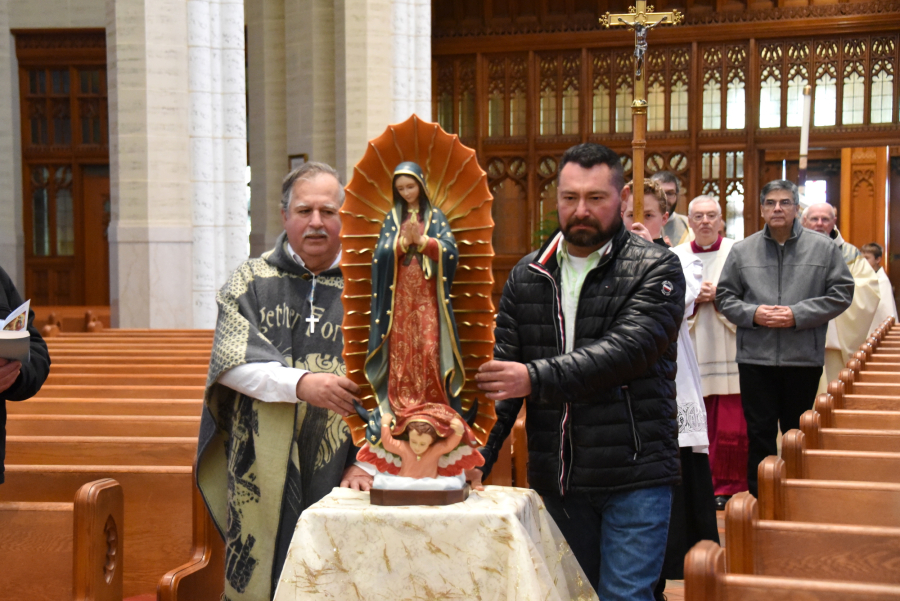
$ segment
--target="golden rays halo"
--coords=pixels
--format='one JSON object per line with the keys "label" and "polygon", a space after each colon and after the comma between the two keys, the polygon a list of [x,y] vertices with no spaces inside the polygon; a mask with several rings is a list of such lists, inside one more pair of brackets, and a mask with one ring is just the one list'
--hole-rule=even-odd
{"label": "golden rays halo", "polygon": [[[392,193],[393,171],[400,162],[415,161],[424,172],[429,199],[448,219],[459,249],[459,262],[451,291],[451,296],[466,374],[466,382],[461,396],[463,411],[468,410],[477,397],[479,406],[473,429],[480,443],[484,445],[496,419],[494,405],[475,387],[474,374],[481,365],[493,357],[494,308],[491,299],[493,280],[491,265],[494,254],[491,240],[494,226],[491,214],[492,196],[488,187],[487,176],[478,163],[474,150],[462,144],[457,135],[448,134],[438,124],[424,121],[414,114],[405,122],[388,126],[384,133],[369,142],[364,156],[355,167],[341,211],[342,270],[344,275],[342,332],[344,343],[343,354],[348,377],[360,386],[362,404],[371,411],[377,404],[364,372],[369,332],[373,251],[384,219],[393,206]],[[365,425],[356,414],[345,417],[356,445],[364,443]]]}

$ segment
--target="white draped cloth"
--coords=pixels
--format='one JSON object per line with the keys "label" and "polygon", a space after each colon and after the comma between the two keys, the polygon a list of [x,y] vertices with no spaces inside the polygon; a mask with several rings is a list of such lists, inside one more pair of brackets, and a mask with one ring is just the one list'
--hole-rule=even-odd
{"label": "white draped cloth", "polygon": [[389,507],[369,505],[369,494],[340,487],[302,513],[297,524],[274,601],[314,601],[337,600],[394,601],[432,599],[472,599],[520,601],[596,601],[597,596],[539,496],[533,490],[490,486],[483,491],[473,491],[466,502],[442,507],[414,506]]}
{"label": "white draped cloth", "polygon": [[695,300],[699,296],[702,280],[702,262],[698,258],[676,253],[682,265],[686,285],[685,302],[685,317],[680,327],[677,345],[677,362],[676,385],[677,417],[679,429],[679,447],[693,447],[693,452],[708,453],[709,443],[705,405],[703,399],[700,371],[689,331],[687,316],[693,313]]}

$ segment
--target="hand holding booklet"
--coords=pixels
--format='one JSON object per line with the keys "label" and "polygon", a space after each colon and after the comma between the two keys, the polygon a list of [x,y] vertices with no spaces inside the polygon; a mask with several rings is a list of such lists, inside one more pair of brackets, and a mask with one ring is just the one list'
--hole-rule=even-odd
{"label": "hand holding booklet", "polygon": [[27,362],[30,357],[30,335],[27,328],[30,304],[30,299],[13,311],[4,319],[0,320],[0,358],[14,361]]}

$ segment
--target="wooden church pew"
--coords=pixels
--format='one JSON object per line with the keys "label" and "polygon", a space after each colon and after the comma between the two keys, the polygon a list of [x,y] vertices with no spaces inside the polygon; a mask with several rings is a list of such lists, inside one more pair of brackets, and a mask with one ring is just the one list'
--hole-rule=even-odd
{"label": "wooden church pew", "polygon": [[92,363],[83,363],[53,362],[51,375],[68,374],[95,374],[100,373],[114,375],[145,374],[150,375],[157,374],[164,375],[169,374],[173,375],[184,374],[200,374],[206,376],[208,369],[208,363],[189,363],[185,364],[161,363],[157,364],[149,363],[134,364]]}
{"label": "wooden church pew", "polygon": [[111,329],[107,328],[100,332],[62,332],[54,339],[63,340],[116,340],[123,339],[160,340],[171,339],[206,340],[210,341],[214,339],[214,330],[171,330]]}
{"label": "wooden church pew", "polygon": [[877,429],[900,430],[900,411],[835,409],[834,397],[824,392],[816,397],[814,409],[821,417],[821,426],[827,428],[864,429]]}
{"label": "wooden church pew", "polygon": [[0,563],[3,567],[3,576],[0,588],[0,600],[17,601],[32,600],[121,601],[123,597],[123,496],[121,487],[114,480],[102,479],[85,484],[66,502],[0,502]]}
{"label": "wooden church pew", "polygon": [[[875,369],[861,370],[856,376],[858,382],[867,383],[900,383],[900,373],[889,371],[879,371]],[[876,365],[872,367],[877,367],[877,363]]]}
{"label": "wooden church pew", "polygon": [[10,402],[6,404],[8,415],[24,414],[41,415],[45,414],[60,415],[150,415],[177,416],[196,416],[201,414],[203,400],[197,399],[140,399],[118,398],[99,399],[91,398],[61,398],[33,398],[24,402]]}
{"label": "wooden church pew", "polygon": [[177,342],[157,342],[153,343],[137,340],[126,340],[120,343],[82,342],[67,342],[63,343],[55,342],[52,337],[46,341],[51,357],[56,352],[66,352],[70,353],[80,351],[116,353],[120,351],[139,350],[146,352],[164,353],[170,351],[205,353],[210,353],[212,344],[208,342],[189,343],[183,341]]}
{"label": "wooden church pew", "polygon": [[133,366],[142,367],[142,366],[151,367],[176,364],[193,368],[202,367],[208,368],[209,355],[197,354],[197,358],[184,358],[161,355],[157,356],[146,356],[139,359],[131,358],[125,360],[120,356],[114,354],[82,355],[76,353],[62,356],[54,354],[52,361],[53,371],[59,366],[85,365],[93,367],[99,365],[113,365],[122,368]]}
{"label": "wooden church pew", "polygon": [[120,349],[101,349],[57,348],[51,352],[52,360],[57,357],[61,359],[72,358],[102,357],[119,362],[131,362],[140,363],[145,361],[149,358],[164,358],[165,362],[191,360],[192,362],[208,360],[210,355],[209,350],[185,350],[177,348],[136,350],[132,348]]}
{"label": "wooden church pew", "polygon": [[39,328],[52,324],[58,332],[86,333],[89,324],[98,325],[102,328],[110,328],[110,309],[109,305],[91,306],[83,306],[32,306],[35,316],[34,324]]}
{"label": "wooden church pew", "polygon": [[810,579],[731,574],[725,572],[725,550],[712,541],[701,541],[690,550],[685,559],[685,601],[880,601],[900,601],[900,586],[851,582],[821,581]]}
{"label": "wooden church pew", "polygon": [[760,519],[756,499],[746,491],[730,499],[725,509],[726,557],[726,573],[803,578],[824,581],[831,580],[900,585],[900,570],[896,570],[896,561],[900,554],[900,528],[820,524]]}
{"label": "wooden church pew", "polygon": [[126,559],[124,565],[124,597],[155,592],[159,578],[174,564],[190,557],[192,521],[191,508],[191,495],[194,487],[191,466],[47,465],[7,465],[4,484],[0,486],[0,502],[20,502],[38,498],[43,501],[58,502],[71,499],[80,486],[87,482],[105,477],[113,478],[120,483],[124,497],[123,549]]}
{"label": "wooden church pew", "polygon": [[192,514],[193,526],[191,532],[191,551],[189,560],[165,573],[158,582],[158,601],[218,601],[224,589],[225,545],[214,524],[197,486],[193,486],[192,499]]}
{"label": "wooden church pew", "polygon": [[811,449],[807,447],[805,434],[799,430],[791,430],[782,438],[782,457],[785,463],[786,478],[793,479],[833,480],[900,483],[900,453]]}
{"label": "wooden church pew", "polygon": [[8,436],[6,443],[6,465],[55,465],[192,465],[197,450],[197,437],[109,437],[69,436],[65,437],[51,436]]}
{"label": "wooden church pew", "polygon": [[843,450],[885,452],[900,452],[900,430],[825,428],[821,427],[821,416],[814,410],[808,410],[800,417],[800,429],[806,436],[806,441],[809,448],[814,449]]}
{"label": "wooden church pew", "polygon": [[759,513],[760,519],[869,526],[900,527],[900,484],[887,483],[800,479],[787,479],[785,463],[781,458],[770,456],[761,462],[758,470],[759,492]]}
{"label": "wooden church pew", "polygon": [[154,336],[116,335],[108,335],[104,333],[85,334],[80,336],[61,336],[51,337],[48,341],[48,345],[62,347],[70,345],[77,346],[85,346],[94,345],[103,346],[114,345],[127,346],[137,344],[144,346],[161,347],[171,347],[177,345],[184,345],[202,347],[210,347],[214,339],[211,335],[202,337],[186,335]]}
{"label": "wooden church pew", "polygon": [[900,411],[900,396],[886,395],[859,394],[851,392],[847,392],[847,386],[845,382],[839,379],[835,379],[827,385],[827,393],[831,395],[834,400],[834,407],[838,409],[884,411]]}
{"label": "wooden church pew", "polygon": [[101,336],[105,338],[115,337],[120,338],[141,338],[158,339],[170,337],[177,338],[213,339],[215,331],[211,329],[151,329],[129,328],[107,328],[98,333],[78,332],[68,332],[64,331],[60,333],[59,338],[86,339],[91,339]]}
{"label": "wooden church pew", "polygon": [[65,385],[45,384],[35,398],[71,397],[86,398],[121,398],[144,399],[203,399],[205,387],[201,385],[187,386],[152,386],[100,385]]}
{"label": "wooden church pew", "polygon": [[8,436],[121,436],[132,437],[137,436],[160,437],[196,437],[199,432],[200,416],[134,416],[112,415],[44,415],[15,414],[8,416],[6,427]]}
{"label": "wooden church pew", "polygon": [[190,386],[205,387],[206,379],[206,373],[181,374],[148,374],[134,373],[128,374],[84,373],[74,374],[56,373],[52,370],[44,386],[70,385],[93,386],[101,385],[105,387],[112,386],[132,386],[153,387]]}

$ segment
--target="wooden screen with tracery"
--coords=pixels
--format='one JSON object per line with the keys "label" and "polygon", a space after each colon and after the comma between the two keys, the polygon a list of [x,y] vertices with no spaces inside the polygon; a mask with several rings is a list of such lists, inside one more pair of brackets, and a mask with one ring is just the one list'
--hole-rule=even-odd
{"label": "wooden screen with tracery", "polygon": [[[648,137],[645,174],[669,169],[679,177],[683,190],[679,208],[684,213],[687,201],[702,192],[719,198],[729,236],[739,239],[760,229],[757,195],[764,177],[798,148],[802,89],[807,83],[814,89],[810,160],[839,161],[841,147],[898,144],[900,115],[900,3],[896,0],[785,8],[763,1],[722,3],[665,1],[655,3],[658,10],[678,8],[687,14],[685,26],[653,30],[647,55]],[[568,146],[588,140],[603,143],[620,153],[630,176],[633,85],[633,33],[601,29],[597,20],[602,13],[627,11],[627,1],[552,0],[483,3],[434,0],[433,7],[434,114],[442,126],[476,150],[495,197],[495,293],[499,294],[509,270],[555,226],[555,180],[560,156]]]}
{"label": "wooden screen with tracery", "polygon": [[23,185],[23,220],[25,244],[25,292],[34,305],[109,305],[109,278],[107,229],[110,219],[108,122],[105,31],[101,30],[15,30],[16,50],[19,67]]}

